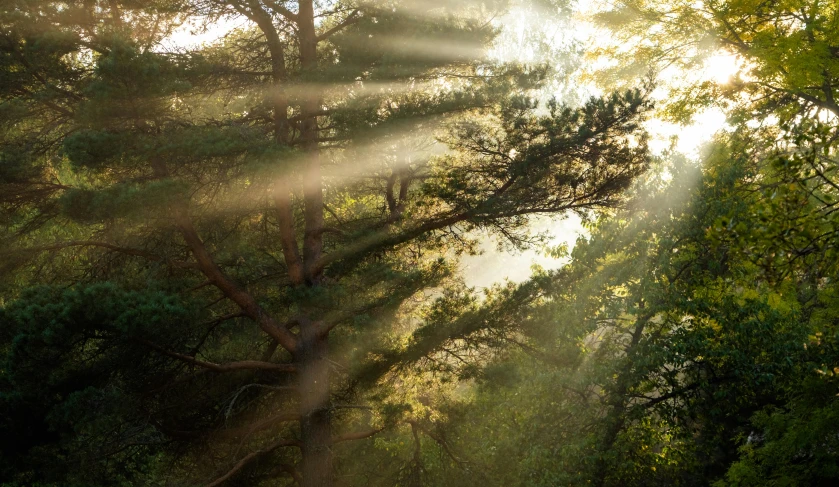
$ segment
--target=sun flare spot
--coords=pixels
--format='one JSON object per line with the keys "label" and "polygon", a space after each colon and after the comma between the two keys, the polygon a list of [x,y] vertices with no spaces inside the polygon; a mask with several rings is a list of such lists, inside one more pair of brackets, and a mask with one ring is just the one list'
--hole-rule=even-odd
{"label": "sun flare spot", "polygon": [[719,53],[707,58],[703,68],[705,77],[709,80],[721,85],[726,84],[736,75],[742,70],[742,60],[736,55],[728,53]]}

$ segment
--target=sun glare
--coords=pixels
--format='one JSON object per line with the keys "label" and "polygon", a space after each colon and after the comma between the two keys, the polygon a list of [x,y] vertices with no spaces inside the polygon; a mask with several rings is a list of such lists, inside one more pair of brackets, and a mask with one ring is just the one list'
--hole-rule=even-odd
{"label": "sun glare", "polygon": [[726,84],[742,69],[742,62],[738,56],[727,53],[721,53],[710,57],[705,61],[704,68],[704,75],[707,79],[715,82],[718,84]]}
{"label": "sun glare", "polygon": [[177,50],[187,48],[195,48],[205,44],[211,44],[217,41],[229,32],[246,24],[246,19],[239,17],[227,17],[219,20],[213,24],[209,25],[202,25],[193,20],[188,20],[172,32],[172,34],[163,41],[162,47],[167,50]]}

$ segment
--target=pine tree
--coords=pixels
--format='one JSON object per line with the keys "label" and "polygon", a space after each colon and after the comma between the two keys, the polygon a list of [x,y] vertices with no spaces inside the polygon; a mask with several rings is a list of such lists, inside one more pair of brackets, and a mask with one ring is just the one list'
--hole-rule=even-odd
{"label": "pine tree", "polygon": [[[494,326],[478,320],[459,330],[438,313],[420,327],[427,338],[406,349],[392,342],[412,297],[456,284],[456,255],[474,250],[476,234],[492,232],[519,246],[527,243],[529,217],[612,208],[621,204],[623,191],[648,165],[641,123],[648,104],[639,90],[591,100],[579,107],[540,103],[537,91],[551,73],[547,67],[497,63],[486,53],[498,31],[490,20],[506,5],[455,1],[334,2],[249,0],[139,2],[115,1],[5,1],[2,10],[2,165],[0,171],[3,217],[2,398],[4,479],[26,483],[132,483],[144,478],[184,476],[194,481],[259,483],[283,475],[304,486],[333,486],[333,444],[371,436],[403,420],[406,412],[383,403],[367,405],[376,415],[349,415],[384,374],[434,351],[444,340]],[[210,23],[234,17],[243,23],[215,44],[167,51],[163,40],[189,18]],[[7,438],[27,437],[24,447]]]}

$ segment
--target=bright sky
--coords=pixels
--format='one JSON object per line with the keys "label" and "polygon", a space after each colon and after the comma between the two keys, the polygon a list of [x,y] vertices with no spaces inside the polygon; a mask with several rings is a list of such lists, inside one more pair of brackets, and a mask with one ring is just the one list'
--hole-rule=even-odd
{"label": "bright sky", "polygon": [[163,43],[163,48],[168,49],[175,50],[179,48],[194,48],[206,43],[211,43],[219,39],[227,33],[236,28],[246,25],[247,21],[244,17],[240,18],[224,18],[212,25],[205,27],[193,22],[186,22],[174,31],[173,35],[169,36]]}
{"label": "bright sky", "polygon": [[[555,259],[547,255],[544,250],[535,249],[512,255],[497,251],[493,242],[487,242],[482,255],[464,257],[463,262],[466,281],[471,286],[484,287],[505,279],[518,282],[526,280],[531,274],[531,266],[537,266],[547,269],[556,269],[567,263],[568,259]],[[656,118],[649,120],[646,126],[651,138],[650,147],[653,153],[660,154],[671,147],[671,139],[676,138],[675,150],[693,159],[699,158],[701,147],[717,132],[728,128],[725,115],[720,108],[710,108],[694,116],[692,123],[686,126],[669,122]],[[573,216],[561,221],[542,221],[535,225],[534,231],[549,233],[553,237],[550,246],[566,243],[570,252],[579,237],[587,234],[579,217]],[[742,67],[737,58],[722,52],[707,59],[701,72],[691,73],[694,79],[713,81],[720,84],[726,83]],[[573,29],[569,36],[587,46],[596,45],[598,36],[609,35],[578,18],[573,23]],[[517,12],[509,15],[509,25],[514,34],[513,38],[525,43],[527,38],[526,29],[533,27],[526,15]],[[505,54],[519,52],[521,60],[532,61],[533,49],[511,46],[504,50]],[[547,26],[549,38],[564,41],[568,39],[568,34],[563,37],[557,37],[555,26]],[[579,90],[586,96],[598,92],[598,88],[580,85]],[[684,73],[672,72],[669,76],[678,77]],[[665,89],[653,95],[666,96]],[[584,9],[592,5],[582,1]]]}

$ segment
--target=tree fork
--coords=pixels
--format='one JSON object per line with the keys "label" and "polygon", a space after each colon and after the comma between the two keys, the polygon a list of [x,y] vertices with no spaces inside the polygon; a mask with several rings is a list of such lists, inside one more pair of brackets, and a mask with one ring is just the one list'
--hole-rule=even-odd
{"label": "tree fork", "polygon": [[[305,311],[298,321],[300,331],[294,356],[294,363],[297,369],[300,416],[302,465],[300,484],[304,487],[331,487],[332,480],[331,432],[328,345],[328,330],[323,323],[311,319]],[[280,230],[280,240],[289,276],[293,284],[315,286],[320,282],[321,269],[324,210],[319,153],[317,118],[324,113],[319,96],[307,96],[301,103],[301,112],[299,116],[300,144],[304,152],[305,162],[303,173],[304,227],[303,255],[301,259],[296,239],[291,201],[291,189],[286,181],[280,181],[274,185],[273,194]],[[282,84],[287,78],[282,42],[270,17],[254,2],[247,1],[249,9],[237,8],[256,23],[267,39],[272,63],[272,97],[275,139],[279,143],[289,143],[291,134],[287,111],[288,101],[282,94]],[[317,45],[319,40],[315,29],[313,0],[299,0],[297,15],[283,9],[279,11],[286,19],[295,23],[299,34],[300,60],[304,73],[310,73],[317,68]],[[276,9],[281,7],[271,2],[268,7]]]}
{"label": "tree fork", "polygon": [[[279,325],[276,320],[261,307],[254,297],[228,277],[216,263],[195,228],[189,215],[189,207],[188,200],[180,199],[173,203],[171,208],[173,221],[191,252],[196,262],[196,267],[208,280],[214,286],[239,307],[243,313],[257,323],[260,328],[281,346],[293,355],[297,348],[297,337],[284,326]],[[160,178],[169,177],[169,172],[164,161],[154,157],[149,162],[156,177]]]}
{"label": "tree fork", "polygon": [[[271,101],[273,109],[274,139],[279,144],[287,144],[290,139],[290,126],[288,116],[288,101],[283,92],[283,84],[287,79],[287,73],[283,43],[270,16],[257,5],[249,2],[251,14],[247,16],[256,23],[265,36],[271,60],[272,85]],[[281,179],[275,183],[272,191],[276,210],[279,229],[281,246],[288,274],[292,284],[297,285],[304,283],[304,271],[296,238],[292,205],[292,192],[287,180],[288,175],[284,174]],[[248,12],[243,9],[239,11]]]}

